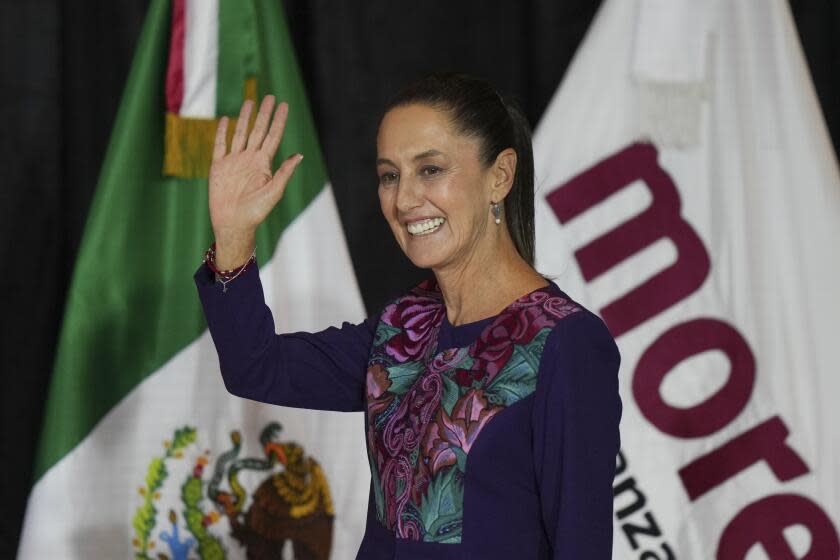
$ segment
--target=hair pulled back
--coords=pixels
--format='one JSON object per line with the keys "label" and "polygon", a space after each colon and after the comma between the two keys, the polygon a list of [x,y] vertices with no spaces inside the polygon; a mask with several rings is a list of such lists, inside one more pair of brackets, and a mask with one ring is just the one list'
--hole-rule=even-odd
{"label": "hair pulled back", "polygon": [[510,100],[503,98],[489,82],[469,75],[453,73],[435,73],[421,78],[400,91],[385,108],[385,112],[397,107],[419,103],[447,112],[455,129],[459,133],[479,140],[481,162],[486,167],[492,164],[500,152],[510,147],[517,153],[517,161],[512,187],[504,201],[504,217],[515,247],[524,260],[533,266],[535,241],[534,214],[534,168],[530,126],[519,106]]}

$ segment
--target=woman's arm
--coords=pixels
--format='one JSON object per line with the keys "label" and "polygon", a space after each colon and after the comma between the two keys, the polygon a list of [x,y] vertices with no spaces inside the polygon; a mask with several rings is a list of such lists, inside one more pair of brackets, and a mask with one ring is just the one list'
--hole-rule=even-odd
{"label": "woman's arm", "polygon": [[[226,388],[233,394],[254,400],[293,407],[346,411],[363,410],[366,363],[375,325],[371,320],[356,326],[345,322],[341,328],[330,328],[318,333],[275,334],[273,319],[265,301],[256,265],[246,268],[224,292],[208,267],[202,264],[194,277],[217,352]],[[272,171],[272,163],[282,138],[288,114],[288,104],[280,103],[275,110],[275,98],[270,95],[263,99],[250,134],[247,127],[255,104],[248,100],[243,102],[229,148],[226,139],[230,119],[222,117],[217,128],[208,183],[209,212],[215,238],[215,266],[220,269],[234,269],[245,263],[253,252],[257,228],[282,197],[291,175],[303,156],[298,154],[286,159],[276,171]]]}
{"label": "woman's arm", "polygon": [[332,327],[316,333],[299,332],[277,335],[270,309],[266,305],[256,263],[229,284],[225,293],[206,265],[201,265],[194,277],[210,331],[218,353],[220,366],[225,385],[232,394],[257,401],[292,407],[341,411],[362,411],[364,406],[366,365],[376,323],[374,318],[357,325],[345,322],[340,328]]}
{"label": "woman's arm", "polygon": [[599,317],[583,309],[563,319],[549,336],[543,356],[534,410],[534,456],[544,527],[553,551],[553,559],[584,558],[588,560],[609,560],[612,554],[613,500],[612,488],[617,455],[620,445],[619,428],[622,406],[618,390],[618,375],[620,355],[611,334]]}

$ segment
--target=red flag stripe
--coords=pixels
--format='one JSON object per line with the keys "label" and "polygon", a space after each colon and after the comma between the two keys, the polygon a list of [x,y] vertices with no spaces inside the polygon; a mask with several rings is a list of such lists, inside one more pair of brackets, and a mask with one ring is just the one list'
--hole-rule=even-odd
{"label": "red flag stripe", "polygon": [[166,80],[166,104],[167,112],[179,115],[184,93],[184,54],[185,32],[185,0],[172,0],[172,16],[170,48]]}

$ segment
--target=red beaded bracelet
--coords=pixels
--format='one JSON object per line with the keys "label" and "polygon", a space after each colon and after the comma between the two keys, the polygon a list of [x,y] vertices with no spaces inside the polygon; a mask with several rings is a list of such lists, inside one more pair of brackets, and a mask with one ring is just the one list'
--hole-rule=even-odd
{"label": "red beaded bracelet", "polygon": [[219,270],[215,263],[216,251],[215,253],[216,246],[215,241],[205,252],[203,263],[215,274],[215,279],[223,285],[223,293],[226,292],[227,284],[231,282],[246,270],[248,266],[255,262],[255,255],[256,247],[252,252],[248,260],[242,265],[236,268],[228,270]]}

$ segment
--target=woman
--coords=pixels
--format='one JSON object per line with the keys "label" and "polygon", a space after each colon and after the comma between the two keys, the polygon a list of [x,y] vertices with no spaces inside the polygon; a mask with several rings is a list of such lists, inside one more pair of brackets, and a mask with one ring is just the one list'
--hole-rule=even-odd
{"label": "woman", "polygon": [[271,119],[274,99],[264,98],[250,136],[245,136],[252,105],[244,102],[229,154],[225,147],[226,119],[220,121],[210,178],[210,213],[217,244],[195,277],[219,357],[226,388],[235,395],[279,405],[343,411],[364,410],[372,478],[366,533],[356,558],[607,559],[612,553],[612,482],[619,443],[618,349],[603,322],[534,270],[533,158],[527,121],[486,82],[461,75],[431,75],[408,87],[390,104],[380,123],[377,140],[380,205],[397,242],[414,265],[432,270],[433,276],[386,306],[379,316],[317,333],[275,334],[253,259],[255,229],[279,199],[301,156],[291,156],[272,176],[270,162],[279,145],[288,108],[281,103]]}

